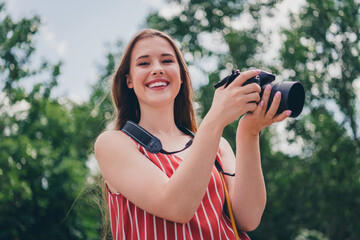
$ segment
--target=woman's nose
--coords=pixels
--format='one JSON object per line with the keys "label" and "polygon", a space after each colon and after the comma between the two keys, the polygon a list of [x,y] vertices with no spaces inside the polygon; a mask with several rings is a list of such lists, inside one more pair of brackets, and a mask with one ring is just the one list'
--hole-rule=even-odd
{"label": "woman's nose", "polygon": [[163,74],[163,70],[160,64],[156,64],[153,69],[152,71],[152,75],[158,75],[156,74],[162,75]]}

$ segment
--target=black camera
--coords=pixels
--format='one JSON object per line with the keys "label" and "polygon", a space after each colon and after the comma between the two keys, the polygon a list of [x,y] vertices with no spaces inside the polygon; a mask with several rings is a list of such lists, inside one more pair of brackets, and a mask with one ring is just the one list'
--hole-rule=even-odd
{"label": "black camera", "polygon": [[[261,71],[258,75],[247,80],[242,86],[252,83],[256,83],[260,85],[261,89],[260,97],[262,97],[264,91],[267,84],[270,84],[272,87],[268,104],[267,109],[269,108],[272,102],[274,96],[277,91],[280,91],[282,96],[280,104],[276,114],[278,114],[286,110],[292,110],[290,117],[294,118],[300,115],[302,111],[304,105],[305,97],[305,93],[303,85],[299,82],[293,82],[287,81],[275,84],[271,84],[275,79],[275,75],[264,71]],[[213,86],[217,88],[226,84],[225,88],[234,81],[234,80],[241,72],[238,70],[233,70],[231,74],[226,77],[218,83]]]}

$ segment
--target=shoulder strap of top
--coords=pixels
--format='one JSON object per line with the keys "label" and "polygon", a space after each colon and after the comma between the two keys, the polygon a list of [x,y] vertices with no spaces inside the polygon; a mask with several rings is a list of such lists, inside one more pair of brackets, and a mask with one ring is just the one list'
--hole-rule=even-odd
{"label": "shoulder strap of top", "polygon": [[224,175],[230,176],[234,177],[232,176],[235,176],[235,173],[231,174],[223,171],[222,165],[220,163],[216,158],[215,163],[215,165],[218,171]]}

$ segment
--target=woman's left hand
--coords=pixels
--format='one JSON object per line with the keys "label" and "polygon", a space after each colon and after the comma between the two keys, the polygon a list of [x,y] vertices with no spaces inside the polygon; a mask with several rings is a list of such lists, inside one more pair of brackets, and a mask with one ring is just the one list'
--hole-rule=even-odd
{"label": "woman's left hand", "polygon": [[238,131],[240,130],[242,133],[246,132],[252,135],[257,136],[261,130],[270,125],[276,122],[280,122],[290,116],[291,112],[290,110],[286,110],[281,113],[276,115],[277,110],[279,106],[281,98],[281,94],[282,93],[278,92],[274,95],[272,103],[269,109],[266,111],[270,95],[271,90],[271,86],[269,83],[265,88],[262,99],[259,103],[257,107],[253,112],[249,112],[242,117],[239,122]]}

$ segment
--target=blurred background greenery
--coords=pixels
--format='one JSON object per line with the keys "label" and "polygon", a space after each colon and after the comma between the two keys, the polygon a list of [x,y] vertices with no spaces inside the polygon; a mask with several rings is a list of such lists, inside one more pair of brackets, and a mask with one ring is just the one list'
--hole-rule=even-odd
{"label": "blurred background greenery", "polygon": [[[276,18],[281,0],[214,0],[210,1],[190,0],[184,1],[168,0],[168,5],[177,10],[165,17],[153,10],[142,25],[168,32],[179,43],[189,65],[197,68],[201,75],[208,75],[208,81],[197,87],[197,109],[200,120],[210,107],[213,93],[213,85],[234,68],[245,69],[252,67],[268,70],[276,74],[279,80],[288,80],[300,81],[306,89],[306,101],[303,113],[297,118],[267,129],[261,135],[261,152],[268,197],[266,209],[260,227],[249,234],[253,239],[293,239],[297,240],[316,239],[360,239],[360,141],[359,137],[360,65],[360,12],[358,0],[307,0],[298,13],[290,15],[290,26],[281,29],[278,35],[281,45],[277,49],[273,44],[274,33],[266,28]],[[92,91],[88,101],[79,103],[63,97],[54,97],[50,94],[58,84],[57,79],[61,74],[62,62],[54,63],[44,60],[38,69],[29,67],[36,47],[32,38],[37,34],[41,21],[39,15],[14,21],[6,10],[5,2],[0,1],[0,138],[0,239],[100,239],[102,225],[101,199],[97,176],[88,166],[89,159],[94,159],[92,146],[97,135],[106,127],[112,116],[112,105],[108,94],[109,88],[108,79],[118,63],[123,47],[121,42],[117,42],[117,48],[104,53],[106,60],[100,68],[97,83],[92,86]],[[224,135],[234,147],[236,122],[225,129]],[[37,78],[38,82],[29,88],[24,86],[28,78]]]}

